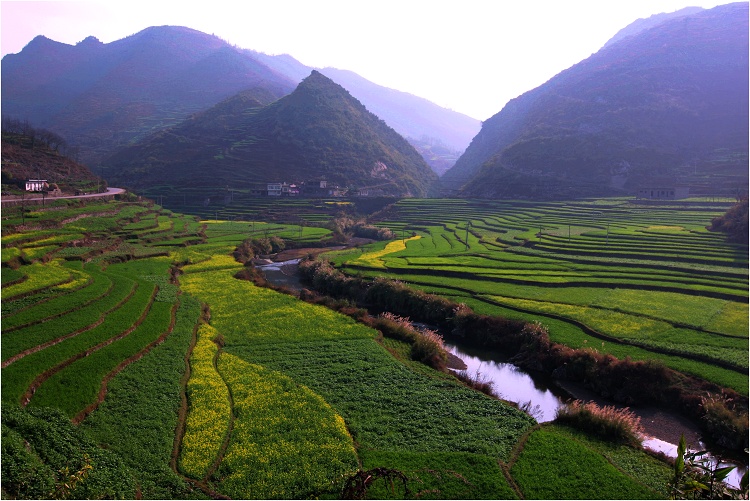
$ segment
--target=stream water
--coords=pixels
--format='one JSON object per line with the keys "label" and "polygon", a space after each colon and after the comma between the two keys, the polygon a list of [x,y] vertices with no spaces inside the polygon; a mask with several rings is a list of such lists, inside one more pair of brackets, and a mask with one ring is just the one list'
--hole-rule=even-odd
{"label": "stream water", "polygon": [[[482,381],[492,382],[495,393],[504,400],[514,402],[522,406],[540,423],[555,420],[557,409],[574,397],[551,379],[530,374],[509,362],[500,353],[474,349],[446,340],[445,346],[467,365],[466,373]],[[704,446],[698,439],[700,434],[696,426],[680,416],[653,409],[630,409],[640,416],[647,434],[644,439],[643,446],[676,458],[678,435],[684,433],[689,444]],[[299,263],[299,259],[257,266],[269,282],[299,291],[302,287],[296,274],[290,272],[290,267]],[[746,470],[746,466],[722,462],[722,465],[733,465],[737,467],[727,480],[730,485],[737,487],[743,474]],[[665,422],[669,422],[669,426],[655,426],[656,422]],[[574,398],[585,400],[579,393]],[[575,393],[581,392],[585,394],[585,390],[580,389]]]}
{"label": "stream water", "polygon": [[[474,349],[456,344],[447,339],[445,344],[449,351],[464,361],[467,367],[466,372],[479,380],[492,382],[495,392],[502,399],[516,403],[528,410],[539,423],[555,420],[557,409],[574,397],[549,379],[530,374],[508,362],[506,357],[498,353]],[[705,449],[704,444],[697,440],[699,432],[696,426],[680,416],[672,415],[652,409],[642,409],[630,408],[634,413],[640,416],[646,432],[643,442],[643,446],[671,457],[676,457],[678,436],[675,440],[675,433],[685,433],[685,436],[695,438],[692,443],[688,437],[688,442]],[[728,484],[737,487],[747,467],[733,463],[722,461],[722,466],[737,466],[727,480]],[[669,421],[669,433],[657,426],[649,426],[651,420],[658,420],[662,422]],[[621,407],[616,404],[607,402],[606,404]],[[714,461],[714,456],[708,455]]]}

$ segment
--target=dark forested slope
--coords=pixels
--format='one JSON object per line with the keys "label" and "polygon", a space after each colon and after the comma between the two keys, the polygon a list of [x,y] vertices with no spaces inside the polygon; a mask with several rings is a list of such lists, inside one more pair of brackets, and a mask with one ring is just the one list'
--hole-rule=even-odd
{"label": "dark forested slope", "polygon": [[292,93],[272,102],[273,95],[256,90],[239,94],[176,127],[160,132],[136,145],[124,149],[103,161],[107,178],[112,182],[135,188],[162,185],[192,187],[250,189],[254,183],[295,182],[325,178],[329,183],[351,188],[373,188],[391,195],[425,195],[437,177],[409,143],[355,99],[345,89],[314,70]]}

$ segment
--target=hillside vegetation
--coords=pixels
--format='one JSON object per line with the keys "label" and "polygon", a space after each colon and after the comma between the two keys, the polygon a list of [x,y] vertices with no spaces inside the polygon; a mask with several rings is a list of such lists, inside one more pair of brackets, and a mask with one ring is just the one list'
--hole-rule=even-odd
{"label": "hillside vegetation", "polygon": [[[306,66],[288,55],[268,55],[234,46],[216,36],[181,26],[154,26],[111,43],[103,43],[91,36],[75,45],[60,43],[40,35],[33,40],[19,53],[4,56],[2,62],[2,108],[5,115],[25,120],[58,133],[80,149],[82,161],[97,169],[102,158],[167,127],[175,126],[195,113],[201,112],[242,91],[259,87],[280,96],[290,93],[314,68]],[[319,70],[342,85],[371,111],[379,116],[402,135],[419,143],[423,137],[448,145],[451,151],[463,151],[479,129],[479,121],[462,114],[443,108],[420,97],[379,86],[351,72],[327,68]],[[436,169],[443,168],[438,160]]]}
{"label": "hillside vegetation", "polygon": [[747,190],[748,114],[748,3],[736,3],[674,18],[668,18],[651,28],[638,31],[607,46],[538,87],[510,101],[499,113],[484,122],[482,129],[453,168],[441,178],[447,190],[460,190],[461,196],[491,198],[569,199],[574,197],[636,195],[639,188],[686,186],[694,194],[734,196]]}
{"label": "hillside vegetation", "polygon": [[350,189],[371,188],[388,195],[425,196],[437,178],[414,148],[397,133],[369,111],[341,87],[320,73],[313,71],[293,93],[269,103],[269,94],[259,90],[240,94],[178,126],[121,151],[104,161],[106,176],[111,182],[138,189],[162,185],[178,187],[201,187],[207,190],[248,189],[255,183],[282,182],[296,183],[325,179],[331,185]]}
{"label": "hillside vegetation", "polygon": [[70,156],[74,151],[61,136],[44,129],[36,129],[26,122],[4,118],[2,125],[2,174],[3,194],[13,194],[22,193],[25,189],[25,182],[30,179],[46,179],[51,185],[56,185],[62,192],[71,193],[77,190],[93,191],[97,188],[106,189],[108,183],[91,172],[86,166],[75,161]]}

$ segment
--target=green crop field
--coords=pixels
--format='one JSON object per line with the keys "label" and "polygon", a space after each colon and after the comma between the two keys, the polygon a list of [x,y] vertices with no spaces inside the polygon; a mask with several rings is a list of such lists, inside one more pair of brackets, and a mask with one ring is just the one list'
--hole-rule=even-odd
{"label": "green crop field", "polygon": [[706,231],[711,219],[723,213],[727,206],[704,202],[675,202],[671,204],[647,205],[628,200],[550,203],[410,199],[397,202],[379,224],[421,237],[402,240],[406,247],[386,253],[378,243],[371,250],[334,253],[331,258],[342,270],[366,276],[387,276],[404,281],[423,290],[457,298],[475,298],[546,324],[567,322],[579,331],[584,326],[587,333],[570,337],[571,329],[549,328],[552,339],[578,348],[585,339],[596,350],[637,359],[658,358],[669,366],[748,395],[748,247],[724,242],[724,236]]}
{"label": "green crop field", "polygon": [[[560,426],[537,426],[533,418],[512,405],[467,387],[452,376],[408,359],[409,348],[351,317],[235,277],[246,269],[232,253],[247,238],[280,237],[290,246],[315,246],[332,234],[322,225],[348,206],[323,201],[251,199],[238,194],[220,210],[206,203],[201,220],[148,203],[116,202],[60,205],[28,213],[3,216],[2,258],[2,484],[4,497],[47,497],[60,484],[64,472],[86,472],[72,486],[71,498],[338,498],[348,478],[360,470],[395,469],[406,477],[408,489],[381,479],[368,490],[368,498],[482,499],[532,497],[665,497],[669,468],[640,450],[609,444]],[[329,253],[343,270],[366,277],[389,276],[464,303],[481,313],[544,321],[554,339],[574,347],[590,346],[623,358],[662,360],[666,365],[747,393],[747,249],[729,245],[703,228],[721,207],[692,205],[664,208],[613,201],[561,204],[499,203],[440,200],[403,200],[388,209],[378,224],[390,227],[401,238]]]}

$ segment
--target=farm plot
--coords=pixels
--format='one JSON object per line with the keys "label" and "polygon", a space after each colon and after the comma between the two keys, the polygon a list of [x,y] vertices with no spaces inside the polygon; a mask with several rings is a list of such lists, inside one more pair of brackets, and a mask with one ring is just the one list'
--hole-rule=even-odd
{"label": "farm plot", "polygon": [[[386,275],[413,284],[420,288],[459,298],[476,298],[520,313],[527,319],[539,318],[543,323],[567,321],[574,329],[550,330],[551,338],[579,347],[583,338],[607,352],[629,352],[637,347],[638,355],[669,360],[669,365],[736,390],[746,395],[748,336],[748,273],[747,247],[726,243],[722,235],[710,233],[704,228],[728,207],[696,202],[649,207],[626,200],[550,203],[410,199],[398,202],[380,224],[418,233],[421,237],[396,254],[384,255],[371,263],[354,253],[342,253],[331,256],[335,264],[345,271],[371,277]],[[590,339],[581,329],[601,333],[602,339]],[[575,332],[581,333],[578,340],[569,337]],[[381,247],[373,244],[371,253]]]}
{"label": "farm plot", "polygon": [[[344,419],[361,451],[379,451],[398,455],[413,451],[425,453],[418,462],[426,469],[442,464],[459,465],[461,454],[475,454],[487,459],[466,463],[482,465],[482,475],[492,471],[492,484],[508,486],[494,461],[508,454],[516,440],[534,422],[530,417],[513,408],[447,380],[414,372],[399,363],[382,347],[374,341],[375,332],[357,324],[347,317],[232,278],[232,270],[192,272],[188,265],[182,279],[183,288],[211,306],[211,323],[222,336],[226,353],[218,359],[221,368],[225,356],[235,356],[238,363],[246,364],[245,371],[273,378],[273,374],[283,374],[297,385],[302,385],[321,397]],[[227,454],[217,470],[220,475],[232,451],[231,441]],[[469,476],[478,475],[465,465],[458,473]],[[245,441],[238,431],[235,427],[232,440]],[[236,404],[235,383],[228,382]],[[432,453],[442,457],[437,464],[431,460]],[[373,454],[373,465],[385,456]],[[267,468],[264,461],[257,462],[255,468]],[[299,477],[296,482],[310,482]]]}
{"label": "farm plot", "polygon": [[185,355],[188,351],[200,310],[200,303],[186,295],[182,295],[173,331],[164,342],[127,367],[109,382],[106,400],[80,425],[86,432],[100,444],[106,444],[109,450],[118,453],[136,477],[144,499],[176,499],[196,496],[191,487],[170,467],[172,458],[181,400],[182,388],[180,381],[186,367]]}
{"label": "farm plot", "polygon": [[314,496],[339,491],[343,485],[343,479],[356,471],[358,465],[354,445],[343,420],[322,397],[285,375],[245,361],[233,355],[225,354],[219,358],[219,368],[232,392],[236,419],[228,448],[218,471],[222,491],[235,498],[292,499]]}
{"label": "farm plot", "polygon": [[[105,297],[111,306],[109,310],[99,310],[103,302],[95,302],[85,309],[91,316],[79,318],[75,315],[67,315],[59,319],[71,320],[68,335],[63,335],[40,324],[16,331],[2,338],[12,349],[9,355],[23,352],[19,348],[26,347],[25,355],[3,369],[2,388],[3,401],[19,402],[25,393],[34,405],[54,405],[74,415],[95,399],[103,376],[124,360],[152,342],[169,327],[173,303],[159,301],[154,304],[157,287],[152,282],[137,277],[144,271],[165,270],[167,261],[160,262],[139,262],[137,268],[131,263],[112,266],[109,271],[122,285],[118,290],[125,293],[124,297],[111,294]],[[27,336],[32,330],[38,333],[34,336]],[[84,323],[97,316],[93,323]]]}
{"label": "farm plot", "polygon": [[229,432],[232,413],[229,389],[217,370],[216,363],[219,348],[215,340],[219,332],[209,325],[203,323],[198,330],[198,338],[190,358],[191,375],[187,387],[187,398],[190,406],[181,445],[179,465],[182,472],[195,479],[204,479],[210,472],[210,468],[220,457],[221,447],[225,437]]}
{"label": "farm plot", "polygon": [[518,458],[512,466],[511,472],[524,496],[530,499],[583,499],[587,498],[608,499],[652,499],[660,497],[658,492],[632,479],[602,456],[580,442],[552,428],[545,427],[535,431],[528,437]]}
{"label": "farm plot", "polygon": [[[329,235],[326,229],[288,224],[230,221],[200,223],[147,205],[97,204],[87,208],[69,207],[52,214],[41,210],[33,218],[60,226],[50,233],[24,238],[4,229],[3,244],[10,261],[24,258],[24,246],[42,248],[58,233],[60,249],[89,247],[84,253],[53,251],[72,260],[26,263],[15,276],[35,281],[47,269],[65,280],[47,280],[5,299],[17,282],[3,288],[3,337],[2,400],[4,408],[17,407],[30,398],[25,414],[45,413],[41,406],[54,406],[60,421],[84,419],[77,428],[120,460],[97,463],[98,472],[116,477],[125,464],[130,491],[108,491],[107,497],[184,498],[225,495],[236,497],[337,497],[345,478],[359,468],[397,468],[406,473],[414,496],[433,498],[516,497],[497,461],[507,461],[517,441],[535,422],[517,409],[461,386],[446,375],[397,361],[377,340],[379,333],[334,312],[233,278],[243,267],[231,258],[232,249],[248,236],[279,235],[305,243]],[[492,254],[497,249],[481,231],[495,238],[508,235],[495,221],[490,206],[482,205],[483,214],[471,223],[468,245],[476,255],[464,257],[466,234],[463,220],[429,223],[451,251],[429,254],[443,265],[492,273],[502,260]],[[375,259],[405,267],[417,248],[435,248],[427,232],[404,223],[393,227],[405,230],[400,245]],[[492,308],[489,288],[482,296],[449,287],[443,289]],[[713,306],[740,318],[742,311],[726,300]],[[181,287],[171,281],[168,268],[175,263],[181,267]],[[12,437],[19,455],[32,440],[19,434]],[[372,487],[372,497],[393,497],[386,485]],[[518,253],[513,259],[529,269],[536,257]],[[567,271],[571,265],[548,259],[549,271]],[[160,233],[149,232],[161,218],[174,224]],[[732,330],[713,319],[703,323],[705,329]],[[472,214],[472,206],[463,202],[457,218]],[[195,325],[200,312],[210,324]],[[420,238],[406,240],[416,230]]]}

